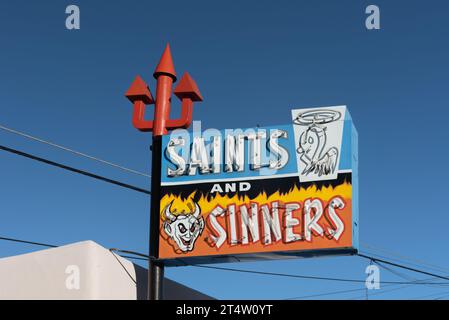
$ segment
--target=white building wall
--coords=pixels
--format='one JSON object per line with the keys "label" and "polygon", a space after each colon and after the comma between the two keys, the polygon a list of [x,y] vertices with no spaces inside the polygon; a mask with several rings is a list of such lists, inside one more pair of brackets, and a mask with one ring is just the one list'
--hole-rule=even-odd
{"label": "white building wall", "polygon": [[[17,256],[0,259],[0,299],[55,299],[59,300],[74,299],[112,299],[135,300],[145,299],[147,284],[147,270],[113,253],[92,241],[84,241],[68,245]],[[212,299],[210,297],[166,278],[164,284],[164,299]]]}

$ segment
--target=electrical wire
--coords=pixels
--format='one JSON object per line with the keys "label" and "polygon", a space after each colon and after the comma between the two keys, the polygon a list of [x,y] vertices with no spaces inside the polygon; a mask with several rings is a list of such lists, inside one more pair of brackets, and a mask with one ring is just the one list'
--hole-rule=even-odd
{"label": "electrical wire", "polygon": [[405,274],[395,270],[382,264],[383,263],[376,262],[377,265],[383,269],[403,279],[411,281],[416,280],[409,276]]}
{"label": "electrical wire", "polygon": [[[421,280],[415,279],[395,270],[392,269],[386,266],[379,262],[375,262],[378,266],[397,276],[409,281],[414,282],[420,282],[431,281],[437,279],[433,277]],[[405,289],[410,287],[410,284],[406,284],[404,285],[399,286],[401,287],[396,287],[398,285],[391,285],[383,286],[383,288],[391,286],[395,287],[391,289],[387,290],[376,290],[368,296],[374,296],[381,295],[386,293],[395,291]],[[365,298],[365,296],[356,296],[358,297],[350,298],[350,300],[357,300],[363,298]],[[449,283],[445,285],[436,284],[437,286],[442,287],[448,287]],[[435,288],[435,285],[428,285],[430,286],[434,288]],[[379,291],[381,292],[376,292]]]}
{"label": "electrical wire", "polygon": [[[388,267],[382,263],[378,262],[375,263],[380,267],[397,276],[407,280],[416,280],[416,278],[411,277],[407,275],[396,270],[392,269]],[[370,256],[381,257],[385,259],[396,261],[398,261],[398,260],[403,264],[408,264],[411,262],[405,262],[401,260],[395,258],[382,256],[378,254],[369,253],[363,252],[367,255]],[[425,268],[430,269],[436,270],[435,269],[420,265],[417,266],[421,269]],[[429,286],[431,287],[435,287],[435,285],[430,285]],[[440,270],[444,270],[444,268],[440,268]],[[413,263],[413,265],[418,265],[415,263]],[[441,285],[436,285],[437,286],[443,286]]]}
{"label": "electrical wire", "polygon": [[[389,256],[387,257],[381,254],[375,253],[371,253],[377,256],[382,258],[386,258],[389,260],[394,260],[399,262],[427,268],[436,271],[447,273],[449,273],[449,268],[446,268],[439,266],[414,258],[405,256],[406,255],[396,253],[390,250],[371,245],[361,241],[362,246],[369,249],[379,251],[386,253]],[[367,250],[362,250],[365,251]]]}
{"label": "electrical wire", "polygon": [[145,260],[148,260],[149,258],[149,256],[144,254],[133,251],[127,250],[123,250],[115,248],[110,248],[109,250],[114,252],[130,254],[140,257]]}
{"label": "electrical wire", "polygon": [[[375,263],[380,267],[397,276],[401,278],[406,280],[411,281],[417,282],[422,281],[415,278],[411,277],[408,276],[402,273],[392,269],[386,266],[382,263],[378,262]],[[430,279],[424,279],[423,281],[427,281],[432,279],[436,279],[433,277]],[[443,285],[445,286],[449,286],[449,282],[447,285]],[[436,285],[439,286],[443,286],[441,285]]]}
{"label": "electrical wire", "polygon": [[20,243],[30,244],[38,246],[42,246],[52,248],[54,248],[58,246],[54,245],[42,243],[30,241],[17,239],[4,237],[0,237],[0,240],[15,242]]}
{"label": "electrical wire", "polygon": [[[393,288],[388,290],[383,290],[380,292],[369,293],[369,297],[385,294],[389,292],[391,292],[404,289],[410,286],[412,284],[406,284],[398,287]],[[362,295],[351,298],[348,298],[348,300],[353,300],[366,299],[366,295]],[[390,285],[393,286],[398,286],[396,285]],[[381,290],[380,288],[379,290]]]}
{"label": "electrical wire", "polygon": [[283,299],[286,300],[300,300],[304,299],[313,298],[331,295],[348,293],[352,292],[361,291],[365,290],[365,288],[359,288],[355,289],[351,289],[345,290],[334,291],[323,293],[309,295],[294,297]]}
{"label": "electrical wire", "polygon": [[378,262],[379,262],[401,268],[411,271],[428,275],[438,278],[446,280],[449,280],[449,277],[444,276],[425,271],[409,267],[396,263],[395,263],[381,259],[380,259],[362,254],[363,253],[358,253],[358,256],[371,260]]}
{"label": "electrical wire", "polygon": [[[136,191],[151,195],[150,191],[85,171],[32,155],[15,149],[0,145],[0,149],[21,156],[76,173]],[[83,157],[120,169],[124,171],[150,178],[150,175],[86,154],[16,130],[0,125],[0,129],[71,153]],[[188,265],[199,268],[206,268],[225,271],[249,273],[255,274],[310,279],[349,282],[366,282],[363,280],[297,275],[238,269],[199,265]],[[440,279],[449,280],[449,277],[434,274],[381,259],[363,254],[357,254],[361,257],[374,261],[380,266],[393,273],[394,271],[381,264],[383,263],[415,272],[426,274]],[[372,295],[382,294],[387,292],[401,289],[412,284],[445,285],[448,284],[430,283],[423,282],[431,279],[424,280],[417,280],[410,282],[403,282],[383,281],[383,283],[394,285],[404,284],[402,287],[371,294]],[[127,256],[121,255],[126,258],[141,260],[148,260],[148,256],[133,251],[111,248],[110,252],[126,253],[138,256],[139,257]],[[49,244],[4,237],[0,237],[0,240],[9,241],[53,248],[58,246]],[[288,299],[299,299],[311,297],[316,297],[334,294],[351,292],[364,290],[364,288],[360,289],[345,290],[319,294],[300,297],[290,298]],[[393,254],[411,261],[416,261],[426,266],[430,269],[441,271],[445,271],[449,270],[415,259],[411,259],[401,255]],[[364,244],[365,248],[366,247],[375,249],[371,245]],[[389,258],[392,260],[399,260],[401,259]],[[388,252],[385,249],[380,251]],[[376,256],[383,256],[375,253]],[[403,278],[407,279],[406,277],[399,275]],[[412,263],[416,265],[420,264]]]}
{"label": "electrical wire", "polygon": [[0,129],[32,140],[66,151],[76,155],[90,159],[122,170],[128,172],[149,178],[151,178],[151,176],[142,172],[122,166],[90,155],[71,149],[43,139],[33,136],[17,130],[12,129],[2,125],[0,125]]}
{"label": "electrical wire", "polygon": [[[436,279],[434,278],[427,278],[429,279],[415,280],[408,284],[400,285],[401,286],[397,287],[399,285],[389,285],[383,286],[378,290],[372,290],[377,292],[371,293],[369,295],[370,297],[384,294],[386,293],[404,289],[408,288],[415,283],[420,282],[427,281],[431,281]],[[364,294],[363,296],[359,296],[348,299],[350,300],[356,300],[361,299],[366,297]],[[382,290],[387,287],[395,287],[388,290]]]}
{"label": "electrical wire", "polygon": [[[356,279],[339,278],[327,277],[311,276],[291,274],[278,273],[258,271],[254,270],[249,270],[229,268],[210,266],[190,264],[189,266],[201,268],[215,269],[218,270],[235,272],[255,274],[263,275],[284,277],[293,278],[307,279],[314,280],[334,281],[341,282],[364,283],[367,281],[366,280]],[[388,284],[411,284],[411,282],[388,281],[384,281],[381,283]],[[419,282],[413,283],[418,285],[425,284],[429,284],[425,282]],[[441,284],[449,284],[449,283],[438,283]],[[436,283],[431,283],[432,284]]]}
{"label": "electrical wire", "polygon": [[448,298],[449,297],[449,293],[448,295],[449,292],[445,292],[447,293],[446,294],[437,298],[434,298],[434,300],[440,300],[444,298]]}
{"label": "electrical wire", "polygon": [[[296,297],[292,297],[284,300],[290,300],[305,299],[326,296],[338,294],[343,294],[352,292],[365,291],[367,288],[357,288],[359,289],[354,289],[334,291],[323,293],[302,296]],[[410,287],[411,283],[409,284],[400,285],[400,288],[398,284],[388,284],[382,287],[378,290],[373,290],[377,292],[372,293],[370,292],[369,296],[375,296],[384,294],[390,292],[404,289]],[[431,281],[435,279],[434,277],[420,280],[411,278],[404,275],[399,272],[387,267],[380,263],[376,262],[377,265],[390,272],[404,279],[408,280],[412,282],[416,282]],[[363,298],[366,298],[366,294],[365,295],[354,297],[349,300],[355,300]],[[388,290],[383,289],[389,287],[395,287]],[[448,287],[449,284],[443,285]]]}
{"label": "electrical wire", "polygon": [[125,255],[120,255],[121,257],[129,259],[139,260],[144,261],[148,261],[148,259],[146,258],[142,258],[136,257]]}
{"label": "electrical wire", "polygon": [[27,153],[11,148],[1,145],[0,146],[0,150],[1,150],[15,154],[24,157],[40,162],[53,166],[89,177],[122,187],[150,195],[151,193],[150,191],[145,189],[115,180],[108,178],[82,170],[62,164],[43,158]]}
{"label": "electrical wire", "polygon": [[[287,298],[283,300],[292,300],[305,299],[318,297],[331,295],[348,293],[353,292],[364,291],[367,289],[365,288],[356,288],[358,289],[353,289],[334,291],[323,293],[314,294],[295,297]],[[390,284],[383,286],[378,290],[375,291],[380,291],[382,292],[370,293],[369,297],[373,296],[383,294],[388,292],[402,289],[411,285],[413,284],[411,282],[410,284],[402,285],[398,288],[397,289],[398,284]],[[425,281],[429,281],[435,278],[428,278],[430,279],[418,280],[412,282]],[[357,296],[356,298],[351,298],[353,299],[366,298],[366,294],[361,296]],[[383,289],[388,287],[388,288],[392,287],[396,287],[389,290],[385,290]]]}
{"label": "electrical wire", "polygon": [[438,297],[438,299],[443,298],[449,293],[448,291],[444,292],[441,292],[427,295],[423,296],[416,297],[409,299],[412,300],[422,300],[428,298],[430,298],[436,296],[444,294],[443,295],[445,296],[441,297]]}
{"label": "electrical wire", "polygon": [[[316,280],[338,281],[341,282],[364,283],[367,281],[358,279],[349,279],[341,278],[325,277],[291,274],[280,273],[266,272],[261,271],[240,269],[219,267],[213,266],[198,265],[194,264],[186,264],[186,266],[219,270],[224,271],[246,273],[262,275],[274,276],[305,279]],[[148,260],[149,256],[144,254],[132,251],[114,248],[110,249],[117,252],[123,252],[134,255],[138,255],[138,258],[134,257],[128,256],[129,258],[142,260],[144,256],[144,260]],[[423,282],[425,280],[419,280],[419,282],[408,282],[386,281],[381,282],[387,284],[414,284],[418,285],[429,284],[441,284],[445,285],[449,284],[449,283],[445,283]],[[18,239],[4,237],[0,237],[0,240],[5,240],[10,241],[27,243],[31,244],[42,245],[52,247],[57,247],[56,245],[46,244]],[[432,274],[424,271],[411,269],[412,271],[418,272],[431,275],[435,277],[440,277],[442,276]],[[410,269],[409,267],[404,266],[398,266],[403,268]],[[388,264],[388,262],[383,261],[383,262]]]}
{"label": "electrical wire", "polygon": [[137,284],[137,282],[130,273],[120,260],[119,257],[122,257],[113,252],[114,249],[111,249],[109,250],[112,255],[113,255],[116,260],[124,270],[129,277],[134,283],[135,284]]}

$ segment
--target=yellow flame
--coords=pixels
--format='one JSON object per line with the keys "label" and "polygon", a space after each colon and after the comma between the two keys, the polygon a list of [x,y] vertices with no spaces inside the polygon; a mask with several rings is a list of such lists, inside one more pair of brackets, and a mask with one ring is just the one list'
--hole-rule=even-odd
{"label": "yellow flame", "polygon": [[[300,202],[312,198],[318,198],[324,201],[328,201],[335,196],[340,196],[346,199],[352,199],[352,187],[350,183],[345,182],[335,187],[332,186],[317,188],[315,184],[306,188],[294,186],[290,191],[282,193],[278,191],[268,196],[264,191],[257,196],[251,199],[248,195],[242,196],[235,195],[231,197],[217,193],[209,197],[202,195],[197,203],[200,206],[202,214],[209,213],[218,205],[225,207],[230,204],[240,205],[252,202],[263,203],[269,203],[275,201],[280,201],[284,203],[293,202]],[[164,212],[167,205],[172,203],[170,210],[175,216],[184,213],[190,213],[194,211],[194,203],[193,199],[197,191],[193,191],[187,198],[183,199],[181,197],[171,194],[165,195],[161,200],[161,219],[165,220]]]}

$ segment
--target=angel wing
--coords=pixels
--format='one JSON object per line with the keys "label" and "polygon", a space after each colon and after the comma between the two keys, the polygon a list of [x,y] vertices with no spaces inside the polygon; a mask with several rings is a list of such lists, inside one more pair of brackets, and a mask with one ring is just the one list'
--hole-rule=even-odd
{"label": "angel wing", "polygon": [[338,156],[338,149],[334,147],[332,147],[317,161],[316,162],[311,164],[309,168],[307,170],[306,174],[312,172],[318,175],[318,176],[327,175],[335,172]]}

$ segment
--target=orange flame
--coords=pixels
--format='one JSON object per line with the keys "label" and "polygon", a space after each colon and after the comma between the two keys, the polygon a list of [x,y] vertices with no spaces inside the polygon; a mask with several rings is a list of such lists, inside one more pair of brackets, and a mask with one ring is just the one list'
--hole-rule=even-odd
{"label": "orange flame", "polygon": [[[197,203],[200,206],[202,215],[211,212],[218,204],[224,207],[230,203],[237,205],[247,204],[251,202],[266,203],[274,201],[291,202],[303,201],[309,198],[319,198],[324,201],[328,201],[335,196],[338,195],[346,199],[352,199],[352,187],[350,183],[346,182],[335,187],[331,186],[318,188],[315,185],[305,188],[294,186],[290,191],[283,193],[278,191],[268,196],[264,191],[252,199],[248,196],[241,196],[235,195],[231,197],[217,193],[208,199],[207,195],[202,195]],[[185,199],[172,194],[165,195],[161,200],[161,220],[165,220],[164,210],[167,205],[172,202],[171,211],[175,215],[185,212],[192,212],[194,207],[193,199],[197,191],[194,191]]]}

